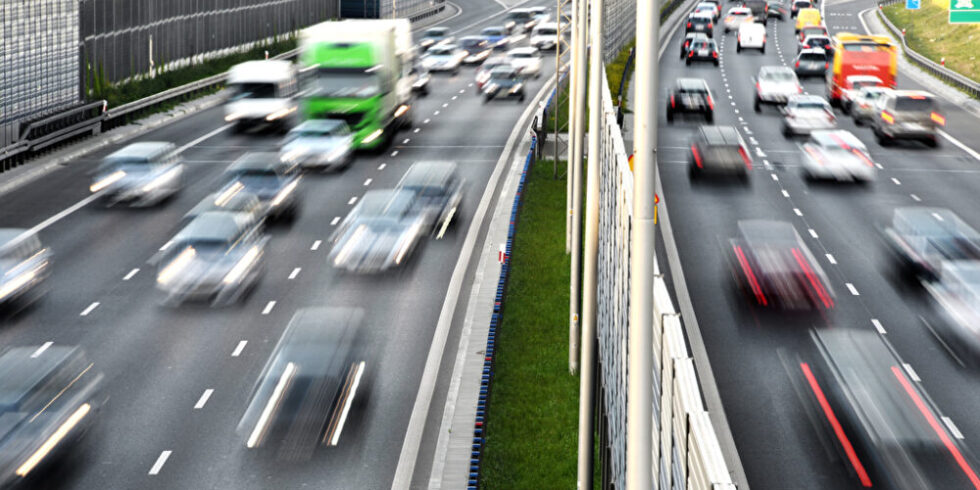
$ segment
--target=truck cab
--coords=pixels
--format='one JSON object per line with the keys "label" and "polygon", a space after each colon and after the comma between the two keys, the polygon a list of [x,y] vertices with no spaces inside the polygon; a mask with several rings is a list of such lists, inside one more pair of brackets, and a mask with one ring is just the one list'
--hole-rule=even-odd
{"label": "truck cab", "polygon": [[226,122],[234,123],[236,131],[254,127],[274,129],[284,133],[290,129],[294,115],[297,109],[295,98],[298,92],[298,84],[295,70],[291,62],[278,60],[248,61],[233,67],[229,70],[227,85],[230,93],[224,110]]}

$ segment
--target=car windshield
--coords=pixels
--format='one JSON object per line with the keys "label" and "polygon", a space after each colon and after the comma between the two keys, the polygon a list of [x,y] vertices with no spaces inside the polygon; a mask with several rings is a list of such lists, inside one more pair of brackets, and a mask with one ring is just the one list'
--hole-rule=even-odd
{"label": "car windshield", "polygon": [[446,36],[448,30],[443,28],[434,28],[426,31],[423,37],[436,38],[441,38]]}
{"label": "car windshield", "polygon": [[763,80],[775,82],[788,82],[793,81],[794,77],[792,72],[784,71],[770,71],[764,73],[760,76]]}
{"label": "car windshield", "polygon": [[810,38],[805,42],[811,46],[818,46],[822,47],[830,44],[830,40],[825,38]]}
{"label": "car windshield", "polygon": [[796,104],[796,108],[799,110],[825,110],[826,106],[822,102],[814,101],[804,101]]}
{"label": "car windshield", "polygon": [[461,45],[463,48],[470,49],[482,47],[485,42],[481,39],[464,39],[461,41]]}
{"label": "car windshield", "polygon": [[513,58],[532,58],[535,56],[531,53],[529,52],[516,52],[511,54],[512,59]]}
{"label": "car windshield", "polygon": [[237,172],[232,173],[229,181],[233,179],[239,181],[248,188],[258,188],[279,187],[279,178],[277,174],[273,172],[265,172],[254,170]]}
{"label": "car windshield", "polygon": [[556,35],[557,33],[557,29],[548,27],[549,28],[540,28],[536,30],[536,35],[546,36],[551,35]]}
{"label": "car windshield", "polygon": [[523,21],[530,20],[531,16],[531,12],[521,11],[513,11],[508,15],[508,19],[518,21]]}
{"label": "car windshield", "polygon": [[810,52],[806,53],[802,53],[800,56],[800,60],[807,61],[819,61],[823,62],[826,61],[826,55],[818,52]]}
{"label": "car windshield", "polygon": [[276,85],[272,83],[243,83],[239,84],[235,84],[231,87],[232,91],[231,100],[252,99],[267,99],[276,97]]}
{"label": "car windshield", "polygon": [[504,35],[503,30],[498,28],[487,28],[482,31],[481,30],[481,34],[488,36],[492,36],[496,37]]}
{"label": "car windshield", "polygon": [[904,111],[927,112],[932,111],[934,106],[933,99],[926,97],[900,97],[896,99],[895,106],[895,111]]}
{"label": "car windshield", "polygon": [[339,128],[334,128],[332,129],[298,129],[290,132],[290,139],[305,138],[324,138],[340,136],[342,133]]}
{"label": "car windshield", "polygon": [[439,48],[430,49],[428,53],[431,56],[450,56],[454,53],[452,48],[441,47]]}
{"label": "car windshield", "polygon": [[368,98],[379,94],[380,90],[378,77],[374,73],[356,72],[340,72],[321,69],[309,82],[308,88],[311,95],[322,97],[335,97]]}

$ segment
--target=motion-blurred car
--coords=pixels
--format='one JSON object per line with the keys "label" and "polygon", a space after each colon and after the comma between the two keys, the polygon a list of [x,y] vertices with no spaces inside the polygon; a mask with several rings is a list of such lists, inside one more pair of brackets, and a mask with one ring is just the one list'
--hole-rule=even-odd
{"label": "motion-blurred car", "polygon": [[99,166],[90,189],[92,193],[102,193],[101,198],[106,205],[126,203],[132,206],[148,206],[156,204],[176,194],[181,189],[184,165],[174,144],[165,142],[141,142],[131,144],[107,156]]}
{"label": "motion-blurred car", "polygon": [[829,37],[828,31],[825,25],[818,25],[814,26],[812,25],[810,26],[806,26],[801,29],[798,34],[798,42],[803,42],[807,37],[816,35],[819,36],[825,36]]}
{"label": "motion-blurred car", "polygon": [[812,95],[799,95],[791,95],[782,110],[783,115],[782,134],[787,137],[798,135],[805,135],[815,130],[826,130],[836,128],[837,120],[829,103],[820,96]]}
{"label": "motion-blurred car", "polygon": [[412,92],[421,96],[427,96],[429,93],[429,83],[431,79],[431,75],[428,69],[423,66],[419,63],[416,63],[411,70],[415,76],[415,80],[412,85]]}
{"label": "motion-blurred car", "polygon": [[454,75],[458,73],[462,61],[467,55],[454,44],[439,44],[430,48],[420,60],[422,65],[431,72],[450,72]]}
{"label": "motion-blurred car", "polygon": [[207,212],[220,211],[244,214],[250,220],[260,224],[264,222],[267,209],[255,195],[246,191],[244,185],[239,182],[226,187],[220,192],[212,193],[207,196],[183,216],[178,229],[182,229],[194,219]]}
{"label": "motion-blurred car", "polygon": [[712,17],[704,14],[698,15],[692,15],[688,19],[685,29],[685,33],[698,32],[706,34],[709,38],[713,38],[714,21]]}
{"label": "motion-blurred car", "polygon": [[526,34],[537,25],[537,21],[535,17],[535,12],[527,8],[514,8],[509,11],[505,19],[505,27],[511,30],[516,30]]}
{"label": "motion-blurred car", "polygon": [[364,377],[367,365],[361,332],[364,313],[361,309],[330,307],[305,307],[295,313],[274,348],[253,389],[245,412],[237,428],[247,449],[276,448],[280,458],[290,460],[308,459],[319,446],[337,446]]}
{"label": "motion-blurred car", "polygon": [[856,477],[855,485],[903,490],[974,488],[976,482],[971,455],[947,426],[917,377],[878,333],[871,329],[835,328],[810,330],[819,356],[816,363],[800,362],[798,366],[804,380],[802,393],[808,393],[809,411],[825,431],[850,474]]}
{"label": "motion-blurred car", "polygon": [[833,58],[834,47],[832,41],[828,36],[822,35],[809,35],[797,45],[797,51],[799,52],[804,49],[810,49],[819,48],[824,50],[827,54],[828,60]]}
{"label": "motion-blurred car", "polygon": [[777,18],[781,21],[784,20],[789,11],[784,0],[767,0],[767,19]]}
{"label": "motion-blurred car", "polygon": [[766,26],[756,23],[742,23],[739,27],[737,33],[737,43],[736,52],[739,53],[744,49],[758,49],[765,54],[766,40]]}
{"label": "motion-blurred car", "polygon": [[284,219],[292,221],[299,213],[299,194],[297,190],[300,180],[297,164],[281,160],[279,154],[268,152],[245,153],[230,165],[223,175],[225,185],[222,190],[237,183],[244,186],[244,190],[257,196],[266,208],[268,216],[274,220]]}
{"label": "motion-blurred car", "polygon": [[746,7],[732,7],[727,13],[723,21],[724,31],[726,34],[732,31],[737,31],[741,24],[753,22],[754,18],[750,9]]}
{"label": "motion-blurred car", "polygon": [[897,140],[919,140],[931,147],[937,147],[939,143],[937,129],[945,125],[945,117],[939,113],[938,100],[931,94],[926,92],[901,90],[889,92],[881,97],[875,107],[875,111],[872,115],[871,124],[876,139],[880,145],[885,146],[891,144]]}
{"label": "motion-blurred car", "polygon": [[951,210],[944,208],[920,207],[901,207],[894,210],[891,226],[884,228],[883,233],[899,265],[901,272],[929,281],[938,279],[942,261],[980,260],[980,234]]}
{"label": "motion-blurred car", "polygon": [[295,98],[298,92],[298,82],[296,70],[291,61],[283,60],[254,60],[235,65],[228,72],[226,83],[229,96],[224,109],[226,122],[234,123],[233,130],[240,132],[249,127],[270,127],[284,134],[292,124],[297,107]]}
{"label": "motion-blurred car", "polygon": [[332,170],[349,166],[354,160],[353,137],[349,128],[343,120],[331,119],[310,119],[297,126],[287,134],[280,149],[279,155],[281,160],[305,169]]}
{"label": "motion-blurred car", "polygon": [[757,307],[791,310],[828,310],[834,308],[834,292],[824,271],[790,222],[761,220],[738,221],[738,236],[730,240],[729,247],[736,285]]}
{"label": "motion-blurred car", "polygon": [[716,23],[719,16],[717,6],[716,4],[707,2],[701,2],[694,7],[693,13],[694,15],[705,16],[710,16]]}
{"label": "motion-blurred car", "polygon": [[475,76],[475,86],[477,95],[483,95],[483,89],[490,78],[490,74],[494,69],[502,67],[513,67],[509,59],[503,56],[495,56],[485,61],[477,70]]}
{"label": "motion-blurred car", "polygon": [[501,66],[495,68],[489,72],[489,77],[483,89],[484,96],[483,101],[485,103],[495,99],[506,98],[516,98],[519,102],[523,102],[525,98],[525,89],[524,84],[525,80],[521,73],[511,66]]}
{"label": "motion-blurred car", "polygon": [[16,303],[28,304],[39,297],[42,292],[42,284],[50,274],[53,256],[50,250],[42,245],[36,233],[26,229],[8,228],[0,228],[0,305],[10,305]]}
{"label": "motion-blurred car", "polygon": [[753,18],[753,22],[756,23],[766,24],[768,20],[768,4],[766,0],[744,0],[743,5],[751,10]]}
{"label": "motion-blurred car", "polygon": [[853,100],[859,91],[865,87],[879,87],[884,85],[878,77],[867,75],[853,75],[846,77],[844,86],[841,90],[841,99],[840,103],[842,109],[845,113],[849,113],[853,104]]}
{"label": "motion-blurred car", "polygon": [[715,13],[714,17],[716,21],[721,14],[722,10],[721,5],[721,0],[701,0],[700,4],[706,3],[713,5],[715,9]]}
{"label": "motion-blurred car", "polygon": [[416,206],[424,221],[423,228],[432,234],[438,239],[442,238],[458,213],[462,198],[463,181],[459,176],[456,163],[448,161],[421,161],[413,164],[402,178],[398,185],[399,189],[412,191],[416,193]]}
{"label": "motion-blurred car", "polygon": [[689,66],[692,62],[699,61],[703,61],[712,62],[715,66],[719,66],[719,54],[716,42],[711,38],[706,40],[693,40],[691,46],[688,50],[685,60],[685,64]]}
{"label": "motion-blurred car", "polygon": [[673,122],[676,113],[695,113],[703,117],[708,124],[712,123],[714,118],[714,104],[710,88],[705,80],[697,78],[679,78],[675,82],[669,94],[669,104],[666,110],[667,123]]}
{"label": "motion-blurred car", "polygon": [[332,236],[333,246],[328,259],[331,265],[349,272],[368,273],[378,273],[404,265],[415,251],[425,234],[425,217],[418,212],[417,195],[412,190],[369,190],[341,223]]}
{"label": "motion-blurred car", "polygon": [[509,47],[509,36],[506,29],[500,26],[490,26],[481,30],[479,35],[485,38],[494,50],[507,50]]}
{"label": "motion-blurred car", "polygon": [[980,260],[964,261],[942,262],[938,280],[934,282],[922,282],[932,301],[933,308],[939,317],[935,329],[943,338],[944,342],[957,358],[973,366],[980,364]]}
{"label": "motion-blurred car", "polygon": [[887,87],[875,86],[873,87],[865,87],[857,91],[850,106],[850,113],[856,125],[860,126],[871,120],[873,116],[875,107],[879,99],[890,91]]}
{"label": "motion-blurred car", "polygon": [[826,75],[826,70],[829,69],[829,60],[826,53],[823,49],[818,48],[814,49],[805,49],[800,51],[797,55],[793,63],[793,70],[799,78],[809,77],[813,76],[822,77]]}
{"label": "motion-blurred car", "polygon": [[758,74],[753,80],[756,86],[756,93],[754,101],[754,112],[761,112],[762,104],[777,105],[782,105],[786,103],[790,96],[804,92],[795,73],[791,68],[777,65],[761,66]]}
{"label": "motion-blurred car", "polygon": [[102,390],[103,376],[86,357],[81,347],[53,344],[49,342],[43,345],[11,347],[0,354],[0,487],[11,488],[51,468],[56,462],[77,448],[77,443],[94,422],[105,400]]}
{"label": "motion-blurred car", "polygon": [[450,36],[450,29],[446,27],[432,27],[425,30],[422,35],[419,42],[419,46],[425,49],[437,44],[446,43],[451,43],[454,37]]}
{"label": "motion-blurred car", "polygon": [[689,161],[689,175],[691,179],[696,179],[706,175],[735,175],[744,181],[748,181],[748,172],[752,167],[752,159],[748,152],[747,146],[735,128],[730,126],[714,126],[705,125],[699,127],[690,148]]}
{"label": "motion-blurred car", "polygon": [[695,40],[707,40],[708,38],[706,34],[701,32],[691,32],[686,34],[684,39],[680,47],[680,58],[683,59],[687,56],[687,53],[690,47]]}
{"label": "motion-blurred car", "polygon": [[540,51],[547,50],[552,50],[556,49],[558,42],[558,24],[553,22],[544,22],[537,25],[532,31],[530,38],[529,44]]}
{"label": "motion-blurred car", "polygon": [[201,302],[217,306],[232,304],[241,301],[257,284],[264,268],[264,255],[268,238],[262,234],[261,227],[252,217],[244,213],[221,211],[208,211],[197,216],[168,242],[161,254],[155,286],[165,295],[164,304],[175,305],[185,302]]}
{"label": "motion-blurred car", "polygon": [[511,65],[519,71],[523,76],[537,78],[541,75],[542,58],[540,52],[534,47],[522,47],[510,50],[507,54],[507,58]]}
{"label": "motion-blurred car", "polygon": [[791,6],[791,17],[794,18],[798,15],[798,12],[802,9],[813,8],[814,4],[809,0],[793,0]]}
{"label": "motion-blurred car", "polygon": [[543,6],[539,6],[535,7],[529,7],[528,9],[531,13],[533,18],[537,23],[537,25],[549,21],[550,15],[548,12],[548,8]]}
{"label": "motion-blurred car", "polygon": [[798,33],[806,26],[818,26],[822,24],[822,20],[820,12],[817,8],[802,8],[796,11],[796,21],[795,32]]}
{"label": "motion-blurred car", "polygon": [[818,130],[811,133],[809,141],[802,145],[802,166],[804,177],[808,179],[828,179],[840,181],[848,181],[869,182],[874,180],[876,176],[876,169],[873,161],[864,144],[850,132],[845,130]]}
{"label": "motion-blurred car", "polygon": [[479,64],[486,60],[492,52],[493,48],[486,38],[481,36],[466,36],[459,39],[459,46],[466,54],[462,61],[465,64]]}

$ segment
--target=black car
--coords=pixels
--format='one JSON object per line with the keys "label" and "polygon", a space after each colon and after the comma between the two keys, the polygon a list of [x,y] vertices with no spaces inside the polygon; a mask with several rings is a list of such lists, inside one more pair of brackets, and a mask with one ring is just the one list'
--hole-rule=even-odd
{"label": "black car", "polygon": [[241,185],[244,191],[256,195],[265,207],[267,215],[274,220],[280,219],[293,220],[298,213],[298,186],[300,179],[297,165],[281,161],[278,153],[264,152],[254,152],[245,154],[229,166],[223,177],[226,184],[223,190],[231,186]]}
{"label": "black car", "polygon": [[676,80],[675,84],[670,93],[666,116],[669,123],[673,121],[676,113],[695,113],[703,116],[708,123],[712,123],[714,106],[712,96],[708,85],[705,80],[697,78],[681,78]]}
{"label": "black car", "polygon": [[689,18],[686,27],[685,33],[698,32],[704,33],[711,39],[713,36],[714,23],[711,17],[703,15],[694,15]]}
{"label": "black car", "polygon": [[0,487],[9,488],[52,469],[54,462],[70,454],[78,448],[77,442],[94,422],[106,398],[102,391],[103,375],[95,369],[81,347],[53,344],[49,342],[43,345],[13,347],[0,354]]}
{"label": "black car", "polygon": [[752,166],[752,160],[748,152],[747,147],[735,128],[730,126],[721,126],[705,125],[699,127],[690,148],[689,161],[689,172],[692,179],[707,174],[735,174],[744,180],[748,179],[748,172]]}
{"label": "black car", "polygon": [[484,97],[483,101],[485,103],[496,98],[516,98],[519,102],[523,102],[525,98],[524,77],[520,75],[517,69],[511,66],[503,66],[492,69],[489,73],[489,77],[483,88]]}
{"label": "black car", "polygon": [[685,36],[680,48],[680,56],[682,60],[687,54],[688,50],[693,42],[696,40],[707,40],[708,36],[702,32],[688,32]]}
{"label": "black car", "polygon": [[777,18],[780,20],[784,20],[788,10],[786,4],[783,0],[768,0],[767,3],[766,15],[767,19],[773,18]]}
{"label": "black car", "polygon": [[829,67],[829,60],[825,51],[818,49],[804,49],[799,53],[794,61],[794,71],[800,79],[809,76],[817,76],[821,77],[825,75],[826,71]]}
{"label": "black car", "polygon": [[458,175],[456,162],[448,161],[420,161],[411,166],[398,184],[398,188],[415,192],[417,197],[415,203],[418,212],[424,219],[423,228],[431,233],[438,239],[442,238],[455,217],[459,212],[459,208],[462,198],[462,180]]}
{"label": "black car", "polygon": [[693,42],[691,47],[688,52],[685,62],[688,65],[695,61],[704,61],[713,62],[714,66],[719,66],[719,55],[716,43],[712,38],[707,40],[697,40]]}
{"label": "black car", "polygon": [[768,2],[765,0],[746,0],[743,5],[750,9],[754,18],[754,22],[759,23],[766,23],[768,18]]}

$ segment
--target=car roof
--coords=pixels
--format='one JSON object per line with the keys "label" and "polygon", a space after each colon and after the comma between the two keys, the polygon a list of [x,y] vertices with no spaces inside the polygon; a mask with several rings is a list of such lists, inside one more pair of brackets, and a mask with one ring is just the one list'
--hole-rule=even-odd
{"label": "car roof", "polygon": [[846,80],[853,81],[851,82],[858,81],[876,81],[880,83],[881,81],[879,77],[868,75],[851,75],[846,77]]}
{"label": "car roof", "polygon": [[464,36],[459,38],[460,43],[461,42],[466,41],[486,41],[486,40],[485,36],[473,35],[469,36]]}
{"label": "car roof", "polygon": [[893,221],[903,221],[913,224],[916,235],[935,236],[933,237],[962,236],[972,239],[980,239],[980,234],[951,210],[947,208],[910,206],[897,208],[894,212]]}
{"label": "car roof", "polygon": [[508,52],[508,55],[513,54],[535,54],[539,51],[533,47],[519,47],[512,49]]}
{"label": "car roof", "polygon": [[486,32],[490,30],[499,31],[503,32],[505,30],[504,27],[500,26],[489,26],[482,29],[481,32]]}
{"label": "car roof", "polygon": [[729,9],[728,13],[729,15],[736,14],[751,14],[751,9],[747,7],[734,7],[730,9]]}
{"label": "car roof", "polygon": [[230,172],[248,170],[276,170],[282,166],[278,153],[266,152],[250,152],[243,155],[236,160],[226,170]]}
{"label": "car roof", "polygon": [[458,47],[456,44],[447,43],[443,44],[438,44],[433,46],[428,49],[427,53],[448,52],[454,51],[458,49]]}
{"label": "car roof", "polygon": [[810,135],[810,140],[822,146],[841,146],[846,145],[852,147],[864,149],[865,147],[864,143],[848,130],[813,130]]}
{"label": "car roof", "polygon": [[708,144],[714,146],[729,146],[741,144],[740,138],[737,131],[734,127],[730,126],[703,125],[699,128],[699,132],[703,140]]}
{"label": "car roof", "polygon": [[931,93],[927,92],[918,90],[893,90],[891,94],[896,98],[903,97],[918,98],[922,98],[922,97],[931,99],[936,97]]}
{"label": "car roof", "polygon": [[792,69],[786,66],[776,65],[767,65],[760,67],[759,72],[760,76],[772,73],[789,73],[795,75]]}
{"label": "car roof", "polygon": [[519,70],[511,65],[503,65],[494,67],[489,71],[490,77],[499,76],[515,76],[519,74]]}
{"label": "car roof", "polygon": [[108,155],[105,159],[150,159],[175,148],[174,144],[167,142],[136,142],[128,145]]}
{"label": "car roof", "polygon": [[444,187],[452,180],[456,173],[457,167],[457,163],[450,161],[420,161],[413,164],[408,170],[402,178],[398,186],[425,187]]}
{"label": "car roof", "polygon": [[798,57],[804,54],[818,54],[822,55],[826,57],[826,50],[819,47],[813,48],[807,48],[803,49],[799,52]]}
{"label": "car roof", "polygon": [[412,191],[396,189],[377,189],[366,192],[358,205],[358,211],[363,215],[375,216],[391,214],[399,215],[412,205],[415,199],[415,193]]}
{"label": "car roof", "polygon": [[536,26],[535,29],[548,28],[558,29],[558,23],[556,22],[543,22]]}
{"label": "car roof", "polygon": [[449,28],[447,27],[443,27],[439,26],[441,27],[431,27],[427,29],[426,29],[425,33],[426,35],[431,34],[439,34],[444,35],[448,33],[449,32]]}
{"label": "car roof", "polygon": [[178,242],[190,240],[209,241],[229,241],[235,238],[249,224],[249,220],[237,212],[217,210],[213,211],[207,211],[196,216],[182,229],[176,235],[174,241]]}
{"label": "car roof", "polygon": [[678,88],[689,89],[702,89],[700,88],[708,89],[708,84],[704,79],[696,78],[677,78],[674,85]]}
{"label": "car roof", "polygon": [[15,347],[5,351],[0,357],[0,385],[0,413],[20,411],[27,396],[51,374],[66,364],[73,358],[83,358],[84,354],[79,346],[52,345],[35,355],[39,350],[39,346],[27,346]]}
{"label": "car roof", "polygon": [[[192,218],[210,211],[220,211],[224,210],[229,211],[243,208],[244,207],[257,205],[259,201],[256,195],[246,191],[242,188],[235,190],[230,188],[225,191],[212,193],[208,195],[203,199],[189,211],[184,216]],[[216,202],[221,199],[227,200],[220,207]]]}
{"label": "car roof", "polygon": [[750,244],[766,245],[781,244],[796,244],[800,242],[800,238],[792,224],[784,221],[768,220],[740,220],[737,224],[741,236],[747,240]]}
{"label": "car roof", "polygon": [[822,97],[817,95],[803,94],[795,94],[788,97],[788,102],[803,103],[816,103],[827,104],[827,101]]}
{"label": "car roof", "polygon": [[332,369],[343,365],[358,336],[364,311],[354,308],[324,307],[307,307],[298,310],[290,320],[276,349],[274,355],[284,361],[302,365],[303,376],[328,376],[333,374]]}
{"label": "car roof", "polygon": [[309,130],[321,132],[327,132],[338,128],[345,124],[344,121],[336,119],[309,119],[294,127],[292,131],[298,132],[306,130]]}

